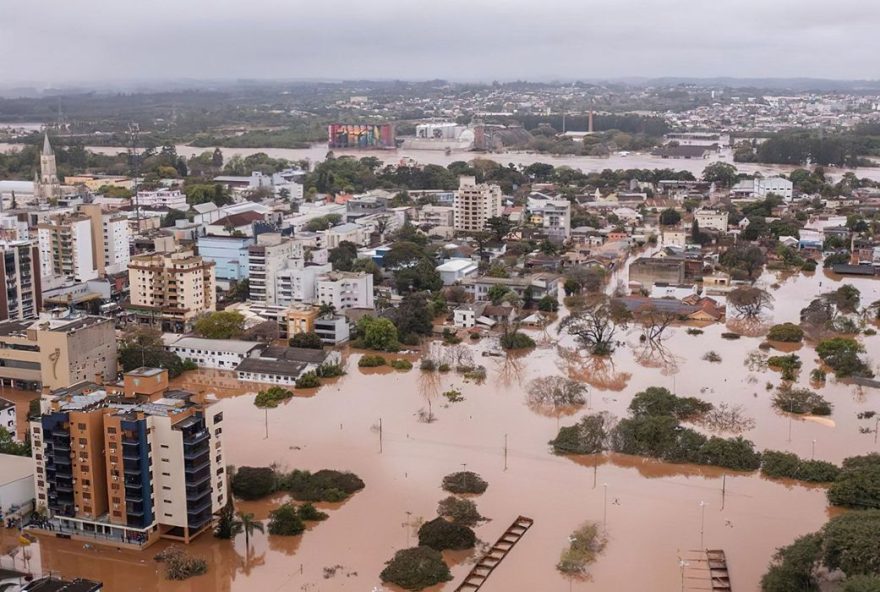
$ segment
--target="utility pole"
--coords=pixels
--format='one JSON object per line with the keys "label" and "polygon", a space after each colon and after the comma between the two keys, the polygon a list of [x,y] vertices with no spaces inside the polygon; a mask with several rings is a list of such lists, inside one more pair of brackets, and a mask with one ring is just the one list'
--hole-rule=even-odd
{"label": "utility pole", "polygon": [[380,450],[380,454],[383,453],[383,427],[382,418],[379,418],[379,438]]}
{"label": "utility pole", "polygon": [[504,470],[506,471],[508,468],[508,436],[505,432],[504,437]]}

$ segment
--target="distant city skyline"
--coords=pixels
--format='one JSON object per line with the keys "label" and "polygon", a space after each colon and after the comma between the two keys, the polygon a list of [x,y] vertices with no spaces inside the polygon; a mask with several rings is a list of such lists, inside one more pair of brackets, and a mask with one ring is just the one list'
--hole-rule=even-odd
{"label": "distant city skyline", "polygon": [[852,0],[837,0],[832,8],[817,0],[723,0],[711,3],[688,0],[560,0],[541,3],[519,0],[477,1],[457,0],[421,5],[394,0],[367,2],[290,3],[279,0],[188,2],[112,3],[90,0],[73,3],[50,0],[38,3],[5,3],[0,21],[0,49],[6,57],[2,85],[23,84],[44,87],[117,80],[234,79],[444,79],[460,81],[610,79],[634,77],[688,77],[880,79],[876,58],[880,41],[873,33],[880,24],[880,5]]}

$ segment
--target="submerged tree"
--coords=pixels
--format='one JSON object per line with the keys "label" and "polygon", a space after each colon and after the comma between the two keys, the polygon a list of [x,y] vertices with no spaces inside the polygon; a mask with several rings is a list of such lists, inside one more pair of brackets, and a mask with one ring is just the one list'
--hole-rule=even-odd
{"label": "submerged tree", "polygon": [[624,306],[604,297],[593,304],[576,313],[571,314],[560,322],[559,331],[565,330],[576,338],[581,345],[595,355],[605,356],[613,353],[615,346],[614,338],[619,328],[625,327],[631,316]]}
{"label": "submerged tree", "polygon": [[766,309],[772,309],[773,297],[766,290],[751,286],[741,286],[731,291],[727,297],[727,301],[736,311],[739,316],[747,318],[758,318]]}
{"label": "submerged tree", "polygon": [[548,376],[534,379],[529,383],[527,391],[527,400],[530,407],[539,411],[548,412],[554,415],[558,415],[569,409],[573,409],[584,405],[586,401],[585,396],[587,389],[585,384],[565,377],[557,376]]}

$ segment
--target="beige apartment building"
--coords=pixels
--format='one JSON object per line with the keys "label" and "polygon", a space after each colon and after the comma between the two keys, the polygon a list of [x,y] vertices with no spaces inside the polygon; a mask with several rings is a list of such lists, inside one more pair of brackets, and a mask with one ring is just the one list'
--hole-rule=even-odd
{"label": "beige apartment building", "polygon": [[185,331],[196,317],[204,313],[216,310],[215,263],[194,254],[193,249],[183,249],[172,253],[154,253],[132,257],[129,267],[130,303],[125,306],[135,317],[139,323],[155,325],[174,332]]}
{"label": "beige apartment building", "polygon": [[54,389],[85,380],[114,380],[117,373],[117,344],[112,319],[82,315],[60,317],[43,317],[37,320],[12,320],[0,322],[0,381],[3,385],[32,390],[42,387]]}
{"label": "beige apartment building", "polygon": [[99,204],[86,204],[79,207],[79,211],[90,219],[92,242],[91,240],[92,255],[97,271],[100,276],[119,273],[125,271],[130,261],[130,252],[131,232],[128,219],[124,214],[116,214],[104,212]]}
{"label": "beige apartment building", "polygon": [[476,232],[484,229],[489,218],[501,216],[502,211],[502,194],[500,186],[486,183],[477,184],[474,177],[461,176],[459,189],[454,193],[453,208],[454,231],[463,232]]}
{"label": "beige apartment building", "polygon": [[37,224],[37,231],[40,255],[41,273],[46,285],[52,278],[85,281],[99,277],[93,254],[91,220],[87,215],[75,214],[76,215],[55,216],[43,223]]}

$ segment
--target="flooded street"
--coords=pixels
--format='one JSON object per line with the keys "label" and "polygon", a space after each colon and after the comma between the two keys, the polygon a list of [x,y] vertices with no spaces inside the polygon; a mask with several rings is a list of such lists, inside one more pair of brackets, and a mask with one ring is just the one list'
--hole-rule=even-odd
{"label": "flooded street", "polygon": [[[638,353],[638,332],[620,333],[623,344],[613,356],[613,365],[584,367],[563,348],[575,348],[572,339],[550,328],[547,335],[560,343],[544,345],[522,358],[475,357],[488,369],[488,380],[480,386],[454,373],[425,375],[420,370],[366,373],[357,367],[358,352],[348,355],[347,375],[307,396],[299,396],[266,413],[253,405],[254,389],[220,372],[196,371],[176,381],[178,385],[223,398],[228,421],[224,433],[229,462],[237,466],[278,464],[284,469],[334,469],[355,471],[367,486],[343,504],[318,504],[331,515],[297,538],[255,535],[248,555],[241,535],[233,544],[202,535],[189,549],[210,562],[209,574],[181,582],[164,582],[152,557],[165,546],[164,541],[144,552],[84,550],[81,543],[44,539],[30,547],[31,563],[46,571],[103,580],[109,591],[369,590],[380,585],[379,572],[397,550],[415,544],[418,520],[435,518],[442,476],[464,468],[477,472],[490,483],[487,491],[474,499],[480,512],[490,520],[475,528],[478,538],[491,544],[519,514],[535,519],[535,524],[485,583],[486,592],[522,590],[569,590],[569,583],[554,568],[570,532],[586,519],[602,523],[606,514],[609,545],[591,569],[589,581],[573,581],[574,590],[674,590],[680,581],[679,552],[700,548],[701,502],[705,502],[704,546],[725,550],[736,590],[754,590],[775,548],[823,525],[829,514],[824,489],[708,467],[674,465],[628,456],[562,457],[553,455],[546,443],[556,435],[558,418],[539,415],[526,405],[524,385],[536,377],[572,372],[611,389],[590,388],[590,411],[607,411],[622,418],[634,393],[650,386],[664,386],[678,393],[741,406],[756,426],[743,434],[760,449],[778,449],[839,463],[844,457],[880,450],[872,434],[859,434],[859,427],[874,427],[873,420],[858,420],[857,412],[880,409],[880,391],[837,383],[832,376],[819,392],[835,405],[830,423],[788,418],[772,410],[767,383],[780,384],[780,373],[743,364],[763,338],[722,339],[723,325],[710,325],[701,336],[688,335],[683,327],[672,328],[661,356]],[[811,276],[798,275],[783,279],[768,273],[761,280],[775,296],[774,322],[797,321],[799,312],[817,293],[839,286],[838,280],[819,271]],[[436,590],[453,590],[470,568],[475,553],[447,555],[455,579]],[[816,362],[812,344],[796,350],[803,362],[798,383],[805,387]],[[880,283],[859,278],[852,282],[861,290],[863,305],[880,298]],[[239,505],[263,519],[283,498]],[[880,361],[880,337],[862,337],[872,363]],[[452,387],[462,390],[464,401],[450,404],[439,394]],[[425,424],[418,417],[429,401],[437,421]],[[569,425],[589,411],[585,408],[576,415],[559,418],[558,425]],[[723,363],[703,361],[706,351],[715,350]],[[484,338],[475,349],[489,345]]]}

